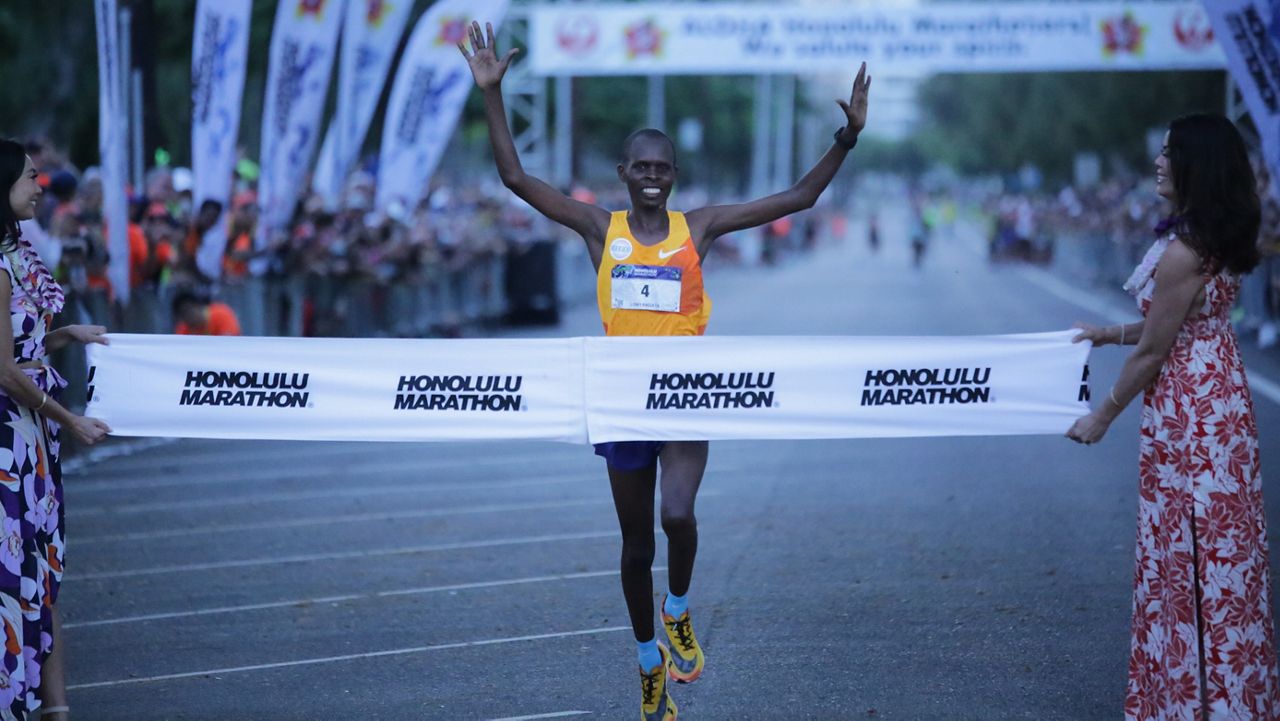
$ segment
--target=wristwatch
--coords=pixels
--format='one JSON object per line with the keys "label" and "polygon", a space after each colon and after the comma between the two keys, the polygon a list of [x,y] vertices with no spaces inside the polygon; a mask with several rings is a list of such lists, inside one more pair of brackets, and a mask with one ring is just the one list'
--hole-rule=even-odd
{"label": "wristwatch", "polygon": [[835,131],[834,138],[835,143],[846,150],[851,150],[857,145],[857,135],[852,142],[847,142],[842,139],[842,134],[847,126],[842,126]]}

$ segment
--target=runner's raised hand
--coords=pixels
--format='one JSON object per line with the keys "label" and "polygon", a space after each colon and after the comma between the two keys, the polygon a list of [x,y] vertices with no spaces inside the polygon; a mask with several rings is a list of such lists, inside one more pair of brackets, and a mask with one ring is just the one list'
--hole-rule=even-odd
{"label": "runner's raised hand", "polygon": [[485,89],[499,85],[513,57],[520,51],[516,48],[511,49],[499,60],[496,54],[496,42],[492,24],[486,22],[484,35],[477,20],[473,22],[469,30],[471,45],[469,52],[465,39],[456,45],[468,63],[478,88]]}
{"label": "runner's raised hand", "polygon": [[867,114],[869,88],[871,83],[871,78],[866,72],[866,63],[863,62],[854,80],[849,101],[838,99],[836,101],[845,113],[847,117],[848,132],[855,135],[865,127]]}

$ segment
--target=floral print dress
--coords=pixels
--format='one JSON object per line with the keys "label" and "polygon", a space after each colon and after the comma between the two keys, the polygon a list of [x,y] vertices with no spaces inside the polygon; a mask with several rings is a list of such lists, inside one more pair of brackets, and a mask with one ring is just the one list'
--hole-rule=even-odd
{"label": "floral print dress", "polygon": [[[36,692],[41,682],[41,668],[52,647],[52,606],[57,596],[63,572],[63,496],[59,459],[58,425],[0,391],[0,503],[4,511],[0,556],[0,633],[4,661],[0,665],[0,721],[21,720],[41,705]],[[53,398],[67,382],[44,362],[44,338],[62,304],[62,292],[34,251],[22,238],[15,238],[13,248],[0,254],[0,266],[7,274],[12,291],[9,310],[13,334],[15,360],[24,366],[24,373]]]}
{"label": "floral print dress", "polygon": [[[1204,278],[1205,304],[1184,322],[1157,379],[1145,391],[1141,424],[1140,489],[1131,647],[1125,717],[1137,721],[1274,721],[1280,718],[1280,700],[1273,635],[1267,541],[1259,462],[1258,436],[1252,402],[1236,338],[1227,318],[1239,288],[1239,278],[1224,271]],[[1144,316],[1150,308],[1156,263],[1173,236],[1158,240],[1126,286],[1136,297]]]}

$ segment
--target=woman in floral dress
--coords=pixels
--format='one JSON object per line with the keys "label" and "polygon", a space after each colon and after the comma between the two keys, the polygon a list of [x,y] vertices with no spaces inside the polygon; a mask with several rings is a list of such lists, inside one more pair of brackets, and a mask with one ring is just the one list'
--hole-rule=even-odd
{"label": "woman in floral dress", "polygon": [[1156,191],[1171,203],[1173,214],[1157,228],[1158,239],[1124,287],[1135,296],[1145,319],[1137,323],[1103,328],[1083,325],[1079,340],[1137,346],[1097,409],[1074,424],[1067,436],[1087,445],[1098,441],[1128,402],[1142,393],[1140,490],[1131,648],[1125,718],[1138,721],[1276,721],[1280,712],[1257,428],[1250,393],[1229,315],[1243,275],[1256,266],[1260,205],[1246,148],[1235,126],[1219,115],[1193,115],[1172,122],[1156,164]]}
{"label": "woman in floral dress", "polygon": [[91,444],[101,439],[110,429],[101,421],[73,414],[55,400],[65,381],[45,360],[45,355],[71,342],[105,342],[105,328],[97,326],[70,326],[51,331],[52,318],[63,306],[63,293],[30,244],[21,237],[19,221],[32,218],[41,193],[32,164],[19,143],[0,139],[0,187],[8,189],[8,202],[0,204],[0,307],[8,307],[9,314],[0,313],[0,339],[10,338],[13,354],[0,354],[0,504],[5,512],[0,538],[0,641],[3,645],[0,666],[0,720],[26,719],[29,713],[41,708],[43,719],[65,719],[67,708],[59,625],[54,608],[62,576],[64,551],[62,491],[59,458],[59,427],[68,427],[82,443]]}

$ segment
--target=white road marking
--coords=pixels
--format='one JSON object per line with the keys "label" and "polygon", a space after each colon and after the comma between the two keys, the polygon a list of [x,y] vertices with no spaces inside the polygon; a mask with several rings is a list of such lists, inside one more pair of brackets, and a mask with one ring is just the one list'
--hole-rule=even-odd
{"label": "white road marking", "polygon": [[513,717],[505,717],[498,719],[493,719],[489,721],[533,721],[539,719],[562,718],[566,717],[591,715],[591,712],[585,711],[565,711],[561,712],[557,712],[534,715],[529,715]]}
{"label": "white road marking", "polygon": [[1246,373],[1251,389],[1280,405],[1280,384],[1254,371],[1246,369]]}
{"label": "white road marking", "polygon": [[[521,578],[388,590],[366,594],[349,594],[312,598],[287,600],[277,602],[218,607],[178,612],[170,612],[78,622],[63,623],[63,628],[68,629],[146,622],[204,616],[302,606],[343,603],[393,597],[502,587],[509,586],[614,576],[620,573],[616,570],[545,575]],[[654,566],[651,571],[658,573],[667,571],[666,566]]]}
{"label": "white road marking", "polygon": [[377,495],[422,494],[440,491],[461,491],[483,489],[505,489],[594,482],[601,482],[598,476],[565,477],[563,474],[539,478],[507,481],[471,481],[440,484],[430,483],[404,483],[380,486],[371,486],[356,484],[345,488],[273,493],[254,495],[250,493],[202,499],[191,499],[145,503],[131,503],[117,500],[113,505],[83,507],[77,503],[74,512],[77,517],[153,513],[160,511],[176,511],[261,504],[266,503],[348,498],[364,498]]}
{"label": "white road marking", "polygon": [[[208,525],[101,535],[75,535],[76,543],[94,543],[151,540],[221,533],[237,533],[251,531],[273,531],[283,529],[354,523],[400,520],[567,508],[612,504],[612,498],[604,496],[598,498],[468,506],[397,511],[381,511],[353,514],[343,514],[242,523]],[[700,500],[724,495],[722,491],[707,491],[699,494]]]}
{"label": "white road marking", "polygon": [[1104,318],[1110,323],[1133,322],[1141,318],[1136,308],[1124,309],[1117,304],[1105,301],[1097,294],[1080,289],[1058,278],[1043,270],[1027,267],[1015,267],[1018,275],[1060,299]]}
{"label": "white road marking", "polygon": [[339,662],[415,654],[428,652],[489,646],[531,641],[630,631],[630,626],[615,626],[563,632],[531,635],[411,647],[364,653],[312,658],[235,667],[228,667],[188,672],[69,685],[68,690],[83,690],[173,680],[224,675]]}
{"label": "white road marking", "polygon": [[[1139,319],[1140,315],[1134,310],[1127,312],[1115,304],[1107,302],[1092,294],[1077,288],[1053,276],[1046,271],[1021,266],[1018,270],[1019,275],[1048,293],[1105,319],[1110,323],[1128,323]],[[1273,380],[1251,369],[1245,369],[1252,391],[1280,405],[1280,384]]]}
{"label": "white road marking", "polygon": [[[174,487],[221,486],[250,483],[258,485],[271,482],[359,475],[366,476],[404,472],[428,473],[443,470],[494,466],[521,465],[543,460],[564,463],[567,459],[555,456],[510,456],[443,459],[406,458],[395,460],[383,458],[350,460],[352,452],[347,448],[343,454],[345,463],[332,462],[316,467],[299,466],[299,459],[265,463],[237,454],[236,461],[238,469],[232,477],[225,476],[226,461],[211,470],[200,469],[200,475],[192,478],[193,464],[182,463],[182,473],[173,473],[171,469],[179,465],[176,461],[161,463],[149,468],[113,469],[102,480],[86,479],[77,483],[77,493],[116,493],[121,490],[156,489]],[[301,460],[307,462],[317,461],[316,454],[308,452]]]}
{"label": "white road marking", "polygon": [[615,529],[610,531],[518,537],[381,549],[313,554],[283,555],[270,557],[175,565],[75,574],[71,576],[77,581],[128,578],[176,573],[266,566],[283,564],[356,559],[505,546],[617,537],[619,532]]}
{"label": "white road marking", "polygon": [[400,511],[389,511],[265,521],[258,522],[202,526],[95,536],[75,536],[76,543],[93,543],[150,540],[220,533],[235,533],[251,531],[270,531],[283,529],[354,523],[415,519],[437,517],[579,507],[613,503],[609,497],[596,499],[483,505],[452,508]]}

